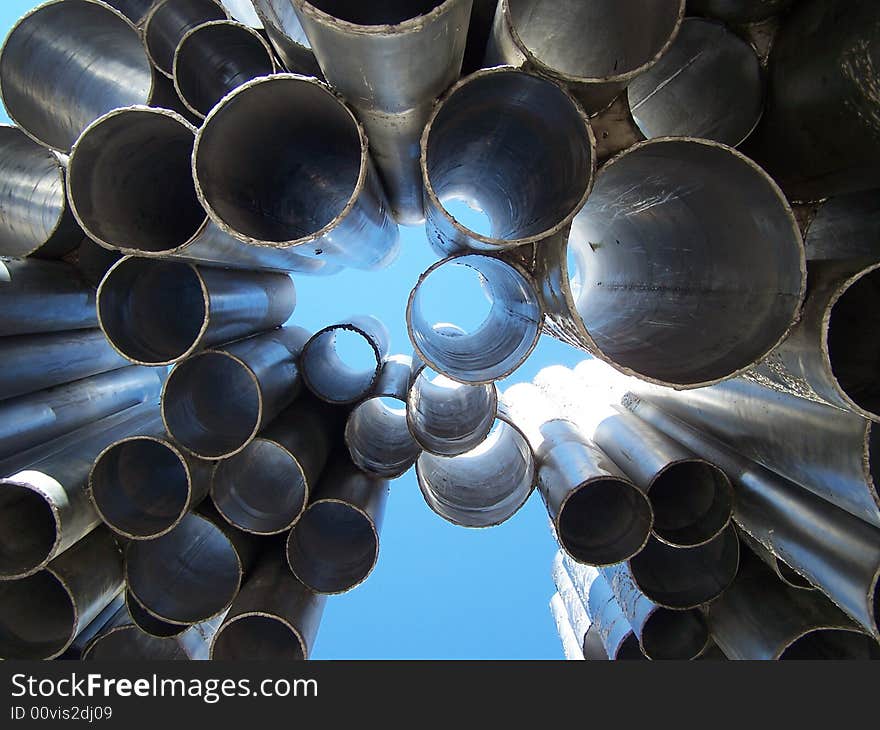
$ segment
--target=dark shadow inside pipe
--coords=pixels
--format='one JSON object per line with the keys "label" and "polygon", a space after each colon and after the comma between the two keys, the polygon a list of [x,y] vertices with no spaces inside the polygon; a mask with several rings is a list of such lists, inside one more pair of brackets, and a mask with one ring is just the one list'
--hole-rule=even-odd
{"label": "dark shadow inside pipe", "polygon": [[189,658],[177,641],[171,638],[160,638],[146,634],[135,626],[130,625],[115,628],[93,641],[88,650],[83,656],[82,660],[113,661],[143,661],[188,660]]}
{"label": "dark shadow inside pipe", "polygon": [[45,498],[38,491],[10,482],[3,482],[0,486],[0,576],[20,575],[42,564],[52,552],[57,538],[57,525],[54,513]]}
{"label": "dark shadow inside pipe", "polygon": [[676,611],[659,607],[649,618],[642,631],[642,645],[647,656],[654,660],[691,660],[698,656],[704,649],[709,639],[709,631],[705,618],[698,610]]}
{"label": "dark shadow inside pipe", "polygon": [[0,582],[0,656],[8,660],[36,660],[48,658],[59,652],[74,635],[76,621],[75,610],[70,594],[52,573],[43,570],[31,576],[18,580]]}
{"label": "dark shadow inside pipe", "polygon": [[218,4],[212,0],[167,0],[150,16],[145,29],[144,39],[154,63],[167,74],[172,74],[174,55],[175,51],[180,41],[187,31],[208,21],[226,19],[226,14]]}
{"label": "dark shadow inside pipe", "polygon": [[162,638],[175,637],[187,630],[188,625],[184,624],[174,624],[163,621],[153,616],[140,605],[135,597],[131,595],[129,591],[126,597],[126,603],[127,609],[132,620],[142,631],[150,635]]}
{"label": "dark shadow inside pipe", "polygon": [[633,633],[630,633],[619,648],[616,657],[613,659],[626,661],[637,660],[648,660],[642,651],[637,638]]}
{"label": "dark shadow inside pipe", "polygon": [[371,0],[367,3],[362,0],[312,0],[309,4],[316,8],[333,17],[350,23],[362,25],[394,25],[427,13],[443,4],[444,0]]}
{"label": "dark shadow inside pipe", "polygon": [[241,661],[268,660],[288,661],[304,659],[302,646],[298,637],[289,625],[273,616],[253,614],[238,617],[222,626],[213,643],[211,658],[215,660]]}
{"label": "dark shadow inside pipe", "polygon": [[369,391],[381,368],[381,358],[369,339],[360,331],[340,325],[319,333],[309,342],[302,355],[301,363],[305,378],[311,390],[319,397],[330,402],[339,403],[353,402],[360,399]]}
{"label": "dark shadow inside pipe", "polygon": [[795,571],[779,558],[775,558],[775,564],[780,577],[784,582],[793,587],[804,589],[815,590],[815,586],[803,576]]}
{"label": "dark shadow inside pipe", "polygon": [[786,648],[779,658],[783,660],[875,660],[880,659],[880,644],[869,635],[853,631],[829,629],[819,629],[810,632],[801,637]]}
{"label": "dark shadow inside pipe", "polygon": [[421,450],[411,434],[407,425],[405,403],[393,398],[381,397],[366,399],[351,412],[346,429],[346,440],[354,462],[374,473],[398,473],[411,467]]}

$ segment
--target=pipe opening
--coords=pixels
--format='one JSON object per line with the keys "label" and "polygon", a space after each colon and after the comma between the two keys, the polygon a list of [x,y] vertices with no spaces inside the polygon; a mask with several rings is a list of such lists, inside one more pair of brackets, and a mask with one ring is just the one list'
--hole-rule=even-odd
{"label": "pipe opening", "polygon": [[100,285],[97,300],[98,311],[101,327],[111,344],[129,360],[148,365],[168,364],[186,355],[198,342],[208,319],[206,297],[201,279],[197,271],[188,264],[133,258],[123,260],[109,271]]}
{"label": "pipe opening", "polygon": [[164,0],[151,14],[144,29],[144,41],[151,58],[158,69],[168,76],[172,74],[175,51],[184,35],[190,30],[206,22],[217,20],[226,20],[228,16],[221,6],[213,0]]}
{"label": "pipe opening", "polygon": [[168,445],[149,438],[135,438],[115,444],[102,453],[96,461],[91,474],[91,493],[96,507],[105,523],[120,534],[137,539],[150,539],[167,532],[182,518],[190,504],[191,488],[188,471],[181,457]]}
{"label": "pipe opening", "polygon": [[345,436],[352,460],[360,468],[368,472],[379,475],[397,476],[411,468],[421,451],[410,432],[407,424],[405,404],[396,398],[381,397],[365,400],[352,411],[347,422]]}
{"label": "pipe opening", "polygon": [[443,4],[446,0],[374,0],[367,2],[360,0],[313,0],[303,5],[309,5],[333,17],[350,23],[367,26],[384,25],[396,25],[428,13]]}
{"label": "pipe opening", "polygon": [[301,466],[291,453],[274,442],[257,438],[232,457],[219,462],[214,473],[212,484],[212,499],[217,509],[231,524],[245,531],[260,534],[275,534],[290,528],[302,514],[307,502],[309,486]]}
{"label": "pipe opening", "polygon": [[642,651],[637,638],[631,631],[630,633],[620,646],[614,659],[627,661],[636,660],[648,660]]}
{"label": "pipe opening", "polygon": [[366,158],[366,149],[357,123],[349,110],[329,91],[317,83],[290,76],[277,75],[247,84],[214,110],[200,132],[194,163],[194,170],[206,203],[223,223],[241,236],[259,241],[288,244],[316,236],[339,217],[358,191],[360,174]]}
{"label": "pipe opening", "polygon": [[73,638],[77,622],[77,613],[71,594],[53,573],[43,570],[31,576],[18,580],[0,582],[0,654],[4,659],[33,660],[48,659],[60,653]]}
{"label": "pipe opening", "polygon": [[137,626],[125,625],[113,629],[95,639],[82,656],[82,660],[111,661],[147,661],[188,660],[189,658],[177,641],[171,638],[161,638],[144,633]]}
{"label": "pipe opening", "polygon": [[308,507],[290,533],[287,544],[287,555],[289,564],[295,576],[310,589],[319,593],[340,593],[350,590],[366,580],[376,563],[379,549],[378,538],[372,522],[364,513],[348,504],[335,501],[317,501]]}
{"label": "pipe opening", "polygon": [[31,571],[44,564],[55,550],[59,527],[55,514],[46,498],[38,491],[10,481],[5,481],[0,484],[0,576],[11,577]]}
{"label": "pipe opening", "polygon": [[578,562],[593,565],[609,565],[628,559],[641,549],[650,533],[652,520],[650,504],[642,492],[629,482],[612,477],[600,477],[584,483],[575,489],[562,504],[557,519],[557,529],[560,542],[568,554]]}
{"label": "pipe opening", "polygon": [[780,656],[779,660],[873,660],[880,659],[880,646],[871,636],[856,631],[828,629],[817,629],[800,637],[786,648]]}
{"label": "pipe opening", "polygon": [[303,648],[299,636],[291,626],[274,616],[254,614],[246,614],[224,624],[215,637],[211,651],[211,658],[215,660],[230,660],[234,661],[255,660],[265,660],[298,661],[304,659]]}
{"label": "pipe opening", "polygon": [[578,258],[579,294],[575,302],[577,312],[597,348],[616,365],[660,384],[698,386],[724,379],[762,359],[787,333],[799,310],[804,284],[804,250],[789,205],[766,174],[733,150],[708,142],[686,139],[664,139],[639,144],[603,167],[584,209],[575,217],[570,242]]}
{"label": "pipe opening", "polygon": [[808,580],[790,567],[781,559],[775,557],[775,566],[782,581],[792,587],[802,589],[815,590],[815,586]]}
{"label": "pipe opening", "polygon": [[709,631],[705,618],[698,610],[678,611],[659,608],[649,618],[642,631],[642,646],[647,657],[654,660],[690,660],[696,658],[704,649],[709,639]]}
{"label": "pipe opening", "polygon": [[303,375],[310,389],[320,398],[332,403],[347,403],[357,401],[369,392],[381,369],[381,356],[370,339],[361,331],[345,325],[336,325],[316,334],[307,344],[301,358]]}
{"label": "pipe opening", "polygon": [[149,635],[161,638],[177,637],[189,628],[187,624],[175,624],[163,621],[153,616],[140,605],[135,597],[128,591],[126,595],[126,606],[132,620],[136,626]]}
{"label": "pipe opening", "polygon": [[[443,101],[430,125],[424,148],[424,168],[430,196],[436,196],[438,201],[463,200],[469,208],[482,211],[491,222],[491,236],[481,236],[462,221],[457,221],[469,233],[496,245],[513,245],[527,239],[545,235],[568,220],[580,207],[592,180],[594,154],[588,123],[576,103],[553,82],[512,70],[485,72],[472,76]],[[547,141],[565,138],[566,145],[554,145]]]}

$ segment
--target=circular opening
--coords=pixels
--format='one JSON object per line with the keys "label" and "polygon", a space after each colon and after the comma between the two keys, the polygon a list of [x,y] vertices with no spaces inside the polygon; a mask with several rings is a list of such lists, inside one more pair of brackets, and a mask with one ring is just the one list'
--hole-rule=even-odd
{"label": "circular opening", "polygon": [[182,624],[175,624],[162,621],[153,616],[142,607],[130,591],[126,591],[126,606],[130,616],[135,625],[144,632],[152,636],[163,638],[178,636],[188,629],[188,625]]}
{"label": "circular opening", "polygon": [[257,438],[235,455],[220,462],[214,473],[212,485],[212,499],[219,512],[232,524],[242,530],[259,534],[275,534],[290,528],[299,517],[306,505],[308,490],[305,474],[296,459],[285,449],[273,442]]}
{"label": "circular opening", "polygon": [[330,501],[318,501],[309,506],[290,533],[287,544],[288,561],[293,572],[308,588],[319,593],[342,593],[355,587],[366,579],[376,563],[379,547],[376,533],[372,524],[365,514],[345,503]]}
{"label": "circular opening", "polygon": [[121,261],[110,270],[99,287],[97,304],[101,327],[110,342],[129,360],[148,365],[168,364],[184,356],[198,343],[208,315],[201,278],[195,269],[188,264],[129,258]]}
{"label": "circular opening", "polygon": [[69,192],[72,206],[85,231],[93,238],[110,246],[133,252],[162,253],[171,251],[186,243],[198,233],[205,221],[205,211],[199,204],[192,178],[191,157],[194,139],[192,128],[166,111],[139,109],[114,112],[93,125],[78,141],[69,164]]}
{"label": "circular opening", "polygon": [[714,537],[729,524],[733,508],[733,490],[725,474],[715,466],[701,461],[681,461],[670,466],[659,475],[650,486],[649,495],[654,514],[653,532],[662,540],[676,546],[692,546],[701,544]]}
{"label": "circular opening", "polygon": [[880,645],[869,635],[854,631],[827,629],[810,631],[788,646],[779,658],[783,660],[873,660],[880,659]]}
{"label": "circular opening", "polygon": [[151,57],[157,68],[169,76],[172,74],[175,51],[184,35],[190,30],[208,21],[227,19],[227,14],[214,0],[164,0],[148,18],[144,35],[146,45]]}
{"label": "circular opening", "polygon": [[493,305],[493,299],[489,283],[479,269],[466,264],[468,260],[479,261],[479,257],[465,257],[453,261],[432,271],[420,284],[416,295],[420,315],[429,322],[448,325],[458,336],[469,334],[483,326],[489,318]]}
{"label": "circular opening", "polygon": [[395,25],[428,13],[443,4],[444,0],[372,0],[368,3],[361,0],[313,0],[312,2],[304,3],[338,19],[354,24],[370,26],[381,25]]}
{"label": "circular opening", "polygon": [[277,75],[245,85],[213,111],[200,131],[194,161],[194,170],[211,217],[241,236],[261,242],[289,244],[313,238],[340,216],[357,191],[365,150],[358,125],[349,110],[330,92],[316,82],[290,76]]}
{"label": "circular opening", "polygon": [[62,652],[73,638],[77,621],[76,610],[70,594],[54,574],[45,570],[19,580],[0,582],[0,656],[8,660],[35,660],[48,659]]}
{"label": "circular opening", "polygon": [[11,577],[35,570],[49,559],[55,547],[58,538],[56,517],[49,503],[41,493],[31,488],[5,480],[0,485],[0,576]]}
{"label": "circular opening", "polygon": [[841,389],[858,407],[871,414],[880,414],[880,383],[875,376],[880,369],[880,341],[874,337],[866,337],[865,333],[877,331],[880,326],[880,268],[875,268],[848,287],[832,307],[827,334],[828,355],[833,373]]}
{"label": "circular opening", "polygon": [[146,634],[136,627],[131,625],[118,627],[96,638],[81,658],[85,661],[91,660],[104,661],[137,661],[189,660],[189,658],[179,644],[173,638],[162,638]]}
{"label": "circular opening", "polygon": [[642,644],[646,656],[654,660],[691,660],[698,656],[704,649],[709,639],[709,632],[707,624],[702,614],[697,610],[680,611],[658,608],[649,618],[642,631]]}
{"label": "circular opening", "polygon": [[304,659],[303,650],[298,636],[290,626],[276,617],[252,614],[238,617],[222,626],[214,641],[211,652],[211,658],[215,660],[278,660],[287,661]]}
{"label": "circular opening", "polygon": [[647,658],[642,651],[637,638],[631,631],[620,646],[614,659],[630,661],[635,660],[646,660]]}
{"label": "circular opening", "polygon": [[650,533],[652,519],[650,505],[642,492],[630,483],[613,477],[602,477],[580,484],[564,502],[557,518],[557,527],[560,541],[564,548],[576,561],[592,565],[609,565],[629,559],[642,548]]}
{"label": "circular opening", "polygon": [[413,438],[407,425],[405,404],[398,399],[381,397],[368,399],[352,410],[347,423],[345,437],[353,462],[363,470],[380,476],[397,477],[413,465],[421,450]]}
{"label": "circular opening", "polygon": [[162,414],[169,432],[175,440],[193,453],[204,458],[222,458],[233,454],[245,446],[257,431],[261,414],[261,393],[251,371],[241,362],[222,352],[203,352],[177,365],[168,377],[162,399]]}
{"label": "circular opening", "polygon": [[[515,71],[493,71],[472,77],[456,89],[441,105],[431,124],[425,144],[425,174],[430,190],[439,201],[467,200],[468,208],[481,211],[479,230],[486,231],[485,217],[491,222],[491,236],[482,235],[464,224],[475,217],[466,211],[465,220],[456,221],[471,235],[495,245],[513,245],[545,234],[566,222],[582,204],[592,180],[594,154],[588,123],[579,107],[553,82]],[[553,143],[561,139],[567,140],[565,144]]]}
{"label": "circular opening", "polygon": [[380,356],[370,339],[363,332],[340,324],[316,334],[307,344],[300,359],[305,381],[312,392],[320,398],[332,403],[351,403],[359,400],[367,394],[378,376],[381,366]]}

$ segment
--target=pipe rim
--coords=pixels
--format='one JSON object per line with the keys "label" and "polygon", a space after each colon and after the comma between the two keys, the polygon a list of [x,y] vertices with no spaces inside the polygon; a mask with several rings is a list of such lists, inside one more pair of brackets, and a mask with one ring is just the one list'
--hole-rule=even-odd
{"label": "pipe rim", "polygon": [[[643,653],[650,660],[693,660],[702,654],[709,646],[712,638],[708,623],[703,613],[696,609],[676,611],[658,606],[647,619],[642,629],[639,644]],[[657,642],[654,637],[654,633],[658,631],[656,624],[669,621],[669,619],[683,619],[680,623],[674,624],[677,631],[671,629],[667,626],[661,626],[659,630],[661,636],[667,632],[675,634],[678,639],[686,631],[696,631],[701,639],[695,643],[691,644],[685,655],[677,654],[661,655],[660,651],[662,642]],[[685,622],[689,623],[690,627],[681,625]]]}
{"label": "pipe rim", "polygon": [[[239,621],[251,618],[267,619],[280,624],[291,632],[298,643],[301,653],[301,657],[289,658],[287,662],[296,659],[307,660],[309,656],[308,648],[301,631],[288,620],[279,614],[266,611],[252,610],[240,613],[224,621],[212,638],[209,653],[209,659],[214,660],[216,647],[219,639],[228,627]],[[243,657],[237,657],[231,661],[241,660]],[[252,659],[260,659],[260,657],[246,657]]]}
{"label": "pipe rim", "polygon": [[[152,67],[158,72],[167,78],[173,80],[173,71],[169,72],[162,67],[154,56],[154,51],[148,39],[153,20],[162,7],[180,0],[159,0],[149,11],[144,18],[142,28],[140,34],[143,39],[143,44],[148,58]],[[226,9],[221,3],[216,0],[197,0],[200,2],[213,4],[226,19],[230,19],[231,17]]]}
{"label": "pipe rim", "polygon": [[[300,356],[300,370],[305,386],[320,400],[333,405],[347,405],[360,402],[363,398],[363,393],[370,393],[380,376],[383,364],[383,357],[380,344],[372,334],[365,329],[352,322],[342,322],[327,326],[312,335],[304,346]],[[364,388],[362,392],[353,398],[336,399],[316,386],[310,374],[311,369],[307,364],[307,353],[319,339],[338,330],[352,332],[362,337],[370,347],[375,361],[375,367],[368,386]]]}
{"label": "pipe rim", "polygon": [[[131,590],[127,589],[124,592],[124,603],[132,623],[135,626],[141,631],[156,638],[175,638],[180,636],[190,628],[191,624],[178,624],[160,620],[151,615],[133,594]],[[155,633],[155,630],[139,622],[145,617],[155,622],[164,624],[171,628],[175,628],[175,633],[161,634]]]}
{"label": "pipe rim", "polygon": [[443,0],[430,11],[394,24],[366,25],[343,20],[319,9],[306,0],[292,0],[295,8],[317,23],[355,35],[376,36],[390,35],[394,36],[418,32],[431,23],[452,10],[462,0]]}
{"label": "pipe rim", "polygon": [[[851,628],[826,622],[822,625],[812,626],[801,631],[789,639],[785,645],[779,648],[772,660],[786,660],[792,658],[784,656],[802,640],[814,637],[827,637],[833,640],[844,639],[855,640],[862,639],[870,652],[876,654],[871,659],[880,658],[880,650],[874,637],[856,627]],[[797,660],[822,659],[822,657],[793,657]],[[841,657],[837,659],[851,659],[854,657]]]}
{"label": "pipe rim", "polygon": [[310,45],[304,45],[289,35],[279,23],[275,22],[275,18],[269,18],[262,5],[254,1],[254,9],[257,16],[262,23],[268,34],[270,30],[275,33],[285,36],[286,40],[292,45],[304,52],[313,55],[312,49]]}
{"label": "pipe rim", "polygon": [[[0,581],[15,580],[29,577],[43,570],[48,570],[48,564],[56,555],[61,544],[63,533],[63,522],[60,507],[46,490],[42,489],[36,482],[23,480],[24,475],[36,473],[30,470],[25,470],[4,479],[0,480],[0,490],[5,486],[12,486],[20,490],[26,490],[38,496],[49,510],[53,521],[54,539],[50,548],[44,556],[40,558],[40,562],[15,573],[5,573],[0,576]],[[37,472],[43,477],[57,481],[48,475]]]}
{"label": "pipe rim", "polygon": [[[374,394],[363,400],[352,409],[346,421],[344,433],[344,440],[353,463],[360,469],[371,475],[385,479],[395,479],[404,475],[416,462],[422,450],[421,445],[412,434],[407,417],[407,399],[397,394],[384,392]],[[355,443],[352,435],[357,416],[374,401],[384,399],[394,400],[403,405],[403,424],[413,443],[417,452],[414,457],[408,457],[402,461],[398,460],[396,465],[381,468],[377,468],[369,463],[363,452]]]}

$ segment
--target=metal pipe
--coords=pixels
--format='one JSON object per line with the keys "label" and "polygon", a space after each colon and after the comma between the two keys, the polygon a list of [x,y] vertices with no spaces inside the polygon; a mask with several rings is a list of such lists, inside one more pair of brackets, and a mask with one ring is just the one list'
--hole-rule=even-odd
{"label": "metal pipe", "polygon": [[354,108],[368,135],[372,154],[383,179],[394,217],[402,224],[419,225],[424,219],[418,147],[419,139],[432,112],[434,101],[460,76],[473,0],[427,0],[362,3],[336,0],[294,0],[293,5],[326,79]]}
{"label": "metal pipe", "polygon": [[380,533],[389,491],[387,480],[371,478],[357,469],[347,458],[337,453],[323,475],[310,504],[288,535],[286,546],[287,562],[294,575],[312,592],[324,594],[338,594],[352,590],[368,578],[378,561]]}
{"label": "metal pipe", "polygon": [[[107,272],[123,255],[119,252],[110,250],[96,243],[89,238],[84,236],[76,253],[76,269],[90,286],[96,289]],[[97,326],[96,310],[95,312],[95,323]],[[95,309],[93,301],[92,309]]]}
{"label": "metal pipe", "polygon": [[877,243],[880,238],[880,200],[875,190],[834,197],[822,203],[809,223],[804,237],[808,262],[854,259],[869,259],[873,264],[880,259]]}
{"label": "metal pipe", "polygon": [[216,509],[230,524],[246,532],[263,535],[278,534],[290,529],[300,518],[321,475],[336,437],[338,415],[329,406],[303,394],[264,429],[240,452],[217,463],[211,479],[211,496]]}
{"label": "metal pipe", "polygon": [[160,0],[102,0],[107,4],[117,10],[128,18],[137,28],[142,28],[150,11]]}
{"label": "metal pipe", "polygon": [[728,23],[751,23],[765,20],[786,10],[793,4],[794,0],[688,0],[687,6],[688,12],[700,15],[705,15],[721,19]]}
{"label": "metal pipe", "polygon": [[132,623],[143,632],[152,636],[160,638],[171,638],[179,636],[190,628],[191,624],[180,624],[163,621],[150,614],[138,601],[130,590],[125,590],[124,604]]}
{"label": "metal pipe", "polygon": [[254,29],[262,29],[263,25],[255,10],[252,0],[219,0],[229,15],[236,21]]}
{"label": "metal pipe", "polygon": [[194,115],[186,105],[175,87],[174,81],[154,70],[154,87],[149,102],[150,107],[172,111],[178,114],[195,127],[201,126],[202,117]]}
{"label": "metal pipe", "polygon": [[767,547],[749,534],[742,530],[737,530],[741,545],[746,545],[750,551],[767,565],[781,582],[790,588],[802,590],[816,590],[816,587],[777,556],[772,553]]}
{"label": "metal pipe", "polygon": [[183,36],[174,54],[173,70],[174,86],[182,101],[192,113],[203,119],[220,100],[243,83],[254,78],[275,73],[277,69],[271,48],[259,33],[240,23],[226,20],[206,22],[190,30]]}
{"label": "metal pipe", "polygon": [[497,4],[497,0],[474,0],[469,24],[464,56],[462,66],[462,75],[466,76],[476,71],[482,67],[491,33]]}
{"label": "metal pipe", "polygon": [[290,573],[281,556],[272,549],[261,561],[243,587],[213,640],[210,655],[213,660],[307,660],[311,654],[326,602],[326,596],[313,593]]}
{"label": "metal pipe", "polygon": [[111,533],[103,528],[94,530],[38,572],[19,580],[0,581],[0,658],[12,660],[52,659],[62,654],[74,641],[77,634],[91,623],[123,588],[122,558]]}
{"label": "metal pipe", "polygon": [[[529,244],[540,244],[567,229],[591,192],[595,167],[595,140],[585,112],[568,93],[551,81],[506,67],[480,71],[459,81],[436,106],[421,138],[421,163],[425,192],[425,212],[429,243],[444,256],[464,250],[499,251]],[[471,228],[457,220],[446,205],[458,201],[485,215],[490,225]]]}
{"label": "metal pipe", "polygon": [[163,390],[161,402],[162,417],[169,434],[184,448],[200,458],[213,460],[227,458],[240,452],[251,443],[258,433],[295,400],[301,390],[300,353],[309,333],[298,327],[286,327],[241,340],[222,347],[201,352],[178,364],[170,374]]}
{"label": "metal pipe", "polygon": [[277,74],[249,81],[225,97],[209,114],[197,136],[191,164],[198,197],[211,219],[222,230],[244,242],[297,252],[300,256],[363,269],[387,267],[399,250],[399,231],[388,214],[385,197],[369,155],[366,134],[350,109],[324,84],[315,79],[289,74]]}
{"label": "metal pipe", "polygon": [[263,25],[265,32],[287,70],[316,78],[323,78],[322,74],[309,42],[297,16],[292,3],[288,0],[253,0],[254,8]]}
{"label": "metal pipe", "polygon": [[68,208],[65,190],[65,167],[54,153],[34,141],[18,128],[10,125],[0,125],[0,255],[18,258],[34,255],[43,258],[57,258],[71,251],[79,245],[84,236]]}
{"label": "metal pipe", "polygon": [[575,638],[579,654],[579,658],[589,660],[609,660],[600,638],[598,628],[593,623],[565,565],[563,552],[558,550],[553,560],[552,577],[566,616],[566,621]]}
{"label": "metal pipe", "polygon": [[248,245],[234,238],[210,222],[198,199],[191,168],[196,129],[181,116],[168,109],[129,107],[115,110],[91,123],[74,146],[68,167],[68,197],[77,220],[90,237],[101,245],[129,254],[185,260],[239,268],[329,273],[339,269],[295,252]]}
{"label": "metal pipe", "polygon": [[678,33],[685,9],[685,0],[656,0],[647,4],[636,0],[602,0],[585,3],[578,0],[500,0],[496,14],[492,37],[487,54],[486,65],[508,64],[539,73],[567,86],[589,112],[594,113],[606,108],[633,79],[650,68],[666,53]]}
{"label": "metal pipe", "polygon": [[143,31],[144,42],[150,61],[158,71],[169,78],[173,78],[173,64],[175,51],[188,31],[204,23],[216,20],[227,20],[229,16],[224,7],[215,0],[161,0],[152,9],[145,20]]}
{"label": "metal pipe", "polygon": [[295,286],[289,276],[275,272],[233,271],[178,262],[131,257],[125,257],[110,269],[98,288],[97,305],[99,323],[109,342],[122,356],[135,363],[154,366],[176,363],[206,348],[275,328],[289,319],[296,305]]}
{"label": "metal pipe", "polygon": [[563,653],[566,660],[585,660],[583,651],[579,645],[562,600],[558,592],[552,596],[549,604],[552,616],[562,643]]}
{"label": "metal pipe", "polygon": [[375,317],[368,315],[355,315],[342,322],[324,328],[311,336],[302,351],[301,363],[303,382],[315,396],[329,403],[338,404],[347,404],[359,402],[370,392],[380,375],[383,361],[388,352],[389,344],[389,333],[384,324]]}
{"label": "metal pipe", "polygon": [[575,219],[568,246],[559,238],[538,248],[535,275],[541,285],[547,319],[545,330],[574,346],[585,349],[624,372],[652,382],[683,388],[702,387],[728,378],[751,367],[784,339],[799,315],[806,282],[804,251],[800,233],[790,206],[772,179],[741,153],[717,143],[689,138],[664,138],[638,143],[606,164],[599,172],[591,197]]}
{"label": "metal pipe", "polygon": [[[527,359],[536,346],[540,335],[543,312],[536,286],[526,271],[519,266],[491,256],[476,254],[461,254],[444,259],[430,266],[421,276],[409,296],[406,312],[408,334],[418,356],[433,369],[454,380],[468,384],[483,384],[507,377]],[[469,282],[470,288],[459,287],[455,297],[472,302],[488,299],[490,308],[483,321],[469,332],[458,328],[453,331],[443,327],[444,321],[431,321],[443,316],[437,311],[431,317],[425,310],[432,291],[439,290],[433,280],[441,281],[459,266],[477,274]]]}
{"label": "metal pipe", "polygon": [[55,658],[62,660],[71,660],[78,661],[82,659],[82,655],[85,649],[94,637],[106,627],[110,621],[124,604],[123,595],[120,593],[85,627],[78,632],[74,640],[63,653]]}
{"label": "metal pipe", "polygon": [[401,355],[390,355],[384,360],[381,371],[369,396],[351,410],[346,423],[344,438],[352,461],[360,469],[374,476],[390,479],[398,478],[414,465],[422,449],[408,429],[406,410],[412,375],[412,358]]}
{"label": "metal pipe", "polygon": [[39,6],[19,19],[8,35],[0,52],[0,96],[11,119],[37,142],[66,153],[83,130],[94,120],[114,108],[147,102],[152,92],[152,72],[143,44],[137,30],[126,17],[104,3],[91,0],[52,0]]}

